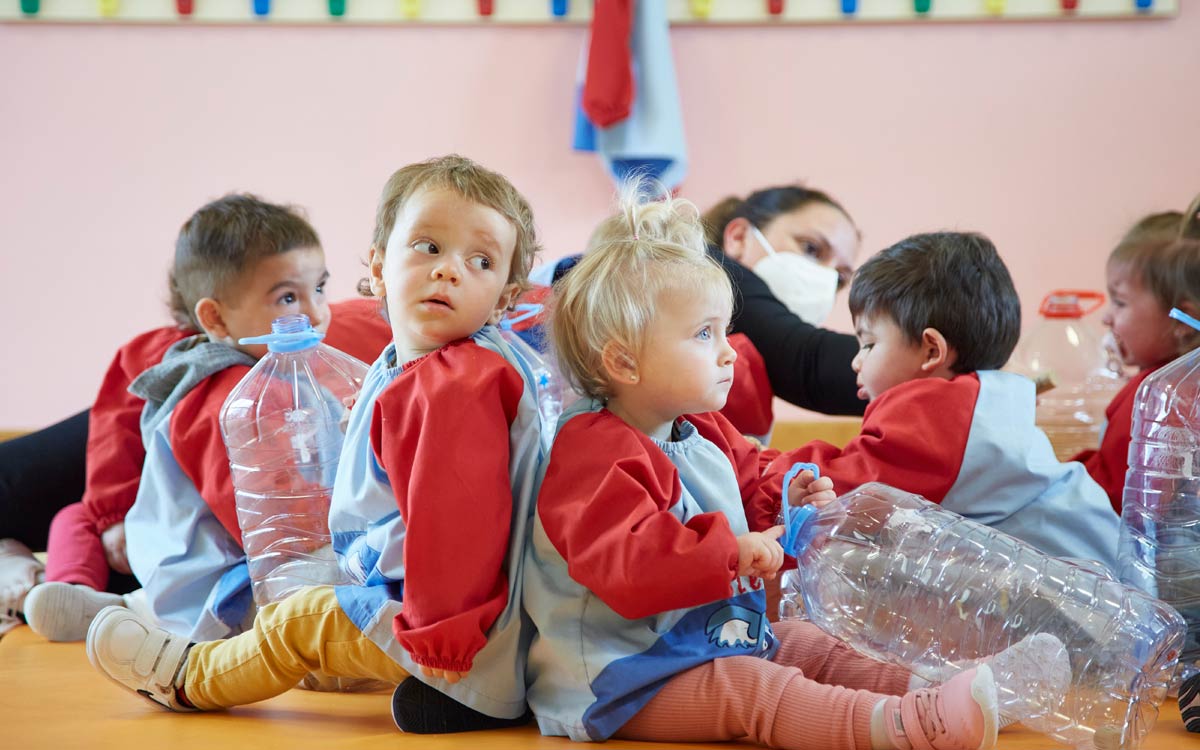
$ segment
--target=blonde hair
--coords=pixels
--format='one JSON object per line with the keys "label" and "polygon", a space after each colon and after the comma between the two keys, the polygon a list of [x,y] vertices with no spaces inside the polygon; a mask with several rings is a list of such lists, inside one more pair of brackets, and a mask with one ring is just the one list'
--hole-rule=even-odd
{"label": "blonde hair", "polygon": [[706,252],[704,231],[697,208],[689,201],[672,197],[660,184],[636,178],[621,185],[617,212],[599,224],[581,261],[555,285],[555,301],[551,316],[551,336],[563,372],[579,392],[602,401],[613,394],[603,362],[604,349],[614,342],[635,356],[642,350],[647,327],[655,317],[664,291],[685,290],[692,295],[704,291],[724,295],[732,300],[732,287],[726,272]]}
{"label": "blonde hair", "polygon": [[[384,251],[401,207],[412,196],[422,189],[449,189],[466,199],[497,211],[512,225],[517,235],[507,282],[517,284],[519,292],[529,288],[528,275],[537,252],[541,249],[537,239],[532,210],[526,200],[507,178],[459,155],[447,155],[407,165],[393,173],[383,188],[377,210],[372,246],[380,253]],[[371,296],[368,279],[361,279],[358,285],[359,292],[365,296]]]}

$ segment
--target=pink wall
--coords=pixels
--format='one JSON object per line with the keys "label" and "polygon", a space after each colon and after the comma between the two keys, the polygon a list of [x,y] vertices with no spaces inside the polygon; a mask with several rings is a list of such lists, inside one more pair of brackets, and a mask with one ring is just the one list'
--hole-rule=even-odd
{"label": "pink wall", "polygon": [[[0,379],[0,428],[35,428],[88,405],[112,350],[134,333],[164,322],[164,278],[177,226],[199,204],[234,188],[306,206],[326,245],[336,297],[350,295],[368,242],[377,190],[392,169],[411,160],[457,150],[507,174],[533,201],[551,257],[577,250],[608,205],[610,186],[592,157],[569,151],[571,87],[583,28],[267,28],[1,25],[0,35],[0,235],[6,291],[0,298],[6,353]],[[863,229],[868,253],[910,232],[944,227],[982,229],[998,242],[1024,295],[1027,318],[1043,292],[1054,285],[1101,285],[1103,258],[1123,229],[1145,212],[1184,205],[1200,186],[1200,100],[1193,94],[1200,63],[1200,14],[1187,12],[1174,21],[851,27],[678,27],[673,33],[693,169],[683,191],[703,206],[728,193],[799,178],[828,189],[849,206]],[[848,326],[848,316],[840,310],[833,324]]]}

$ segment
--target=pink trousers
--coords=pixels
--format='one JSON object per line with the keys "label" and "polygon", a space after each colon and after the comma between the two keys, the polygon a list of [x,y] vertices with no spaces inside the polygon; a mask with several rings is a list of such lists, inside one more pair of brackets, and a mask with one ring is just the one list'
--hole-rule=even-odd
{"label": "pink trousers", "polygon": [[910,675],[907,670],[875,661],[856,652],[808,622],[786,621],[772,625],[781,645],[772,661],[745,656],[723,657],[686,671],[673,678],[642,710],[616,733],[618,737],[643,741],[700,742],[743,740],[770,747],[803,750],[870,750],[870,717],[875,704],[887,697],[907,692]]}
{"label": "pink trousers", "polygon": [[98,591],[104,591],[108,584],[110,569],[106,559],[100,534],[82,503],[76,503],[66,506],[56,514],[51,523],[47,545],[47,557],[45,580],[84,584]]}

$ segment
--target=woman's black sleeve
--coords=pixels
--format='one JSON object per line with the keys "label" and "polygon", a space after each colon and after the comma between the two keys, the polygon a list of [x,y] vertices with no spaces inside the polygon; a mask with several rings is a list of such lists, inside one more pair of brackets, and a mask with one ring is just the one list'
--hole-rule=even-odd
{"label": "woman's black sleeve", "polygon": [[862,415],[867,403],[857,397],[856,377],[850,365],[859,348],[855,337],[815,327],[805,322],[788,310],[771,292],[763,280],[737,262],[714,249],[713,253],[728,273],[733,284],[735,296],[732,331],[745,334],[763,357],[772,389],[777,396],[800,407],[832,415]]}
{"label": "woman's black sleeve", "polygon": [[50,523],[56,513],[65,506],[80,501],[84,490],[89,411],[85,410],[54,425],[0,444],[0,538],[14,538],[36,551],[45,550]]}

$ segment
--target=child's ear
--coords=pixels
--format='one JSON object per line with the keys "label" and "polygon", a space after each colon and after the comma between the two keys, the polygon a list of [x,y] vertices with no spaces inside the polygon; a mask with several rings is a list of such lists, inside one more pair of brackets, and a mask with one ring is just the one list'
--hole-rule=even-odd
{"label": "child's ear", "polygon": [[637,382],[639,378],[637,368],[636,358],[621,344],[611,340],[604,347],[601,353],[602,364],[610,380],[624,384],[632,384]]}
{"label": "child's ear", "polygon": [[497,325],[503,318],[506,313],[512,306],[519,295],[519,288],[517,284],[511,283],[506,286],[499,296],[497,304],[489,318],[488,322],[492,325]]}
{"label": "child's ear", "polygon": [[369,251],[368,260],[368,277],[370,290],[373,296],[378,297],[383,297],[386,293],[383,277],[384,252],[372,246]]}
{"label": "child's ear", "polygon": [[220,303],[212,298],[206,297],[199,300],[194,307],[194,315],[201,328],[213,340],[223,340],[229,338],[229,332],[223,317]]}
{"label": "child's ear", "polygon": [[746,254],[747,239],[750,232],[751,224],[747,218],[735,218],[727,223],[723,232],[723,251],[729,257],[740,262]]}
{"label": "child's ear", "polygon": [[[1198,332],[1188,324],[1181,321],[1177,321],[1172,318],[1171,321],[1174,325],[1173,332],[1177,340],[1181,347],[1181,352],[1186,342],[1190,343],[1194,342],[1198,334]],[[1191,301],[1182,301],[1175,305],[1181,311],[1194,318],[1200,318],[1200,306]]]}
{"label": "child's ear", "polygon": [[923,360],[921,367],[922,372],[928,375],[932,375],[938,372],[943,367],[948,368],[953,365],[955,358],[955,353],[946,340],[943,334],[935,328],[929,327],[922,331],[920,346],[922,350]]}

